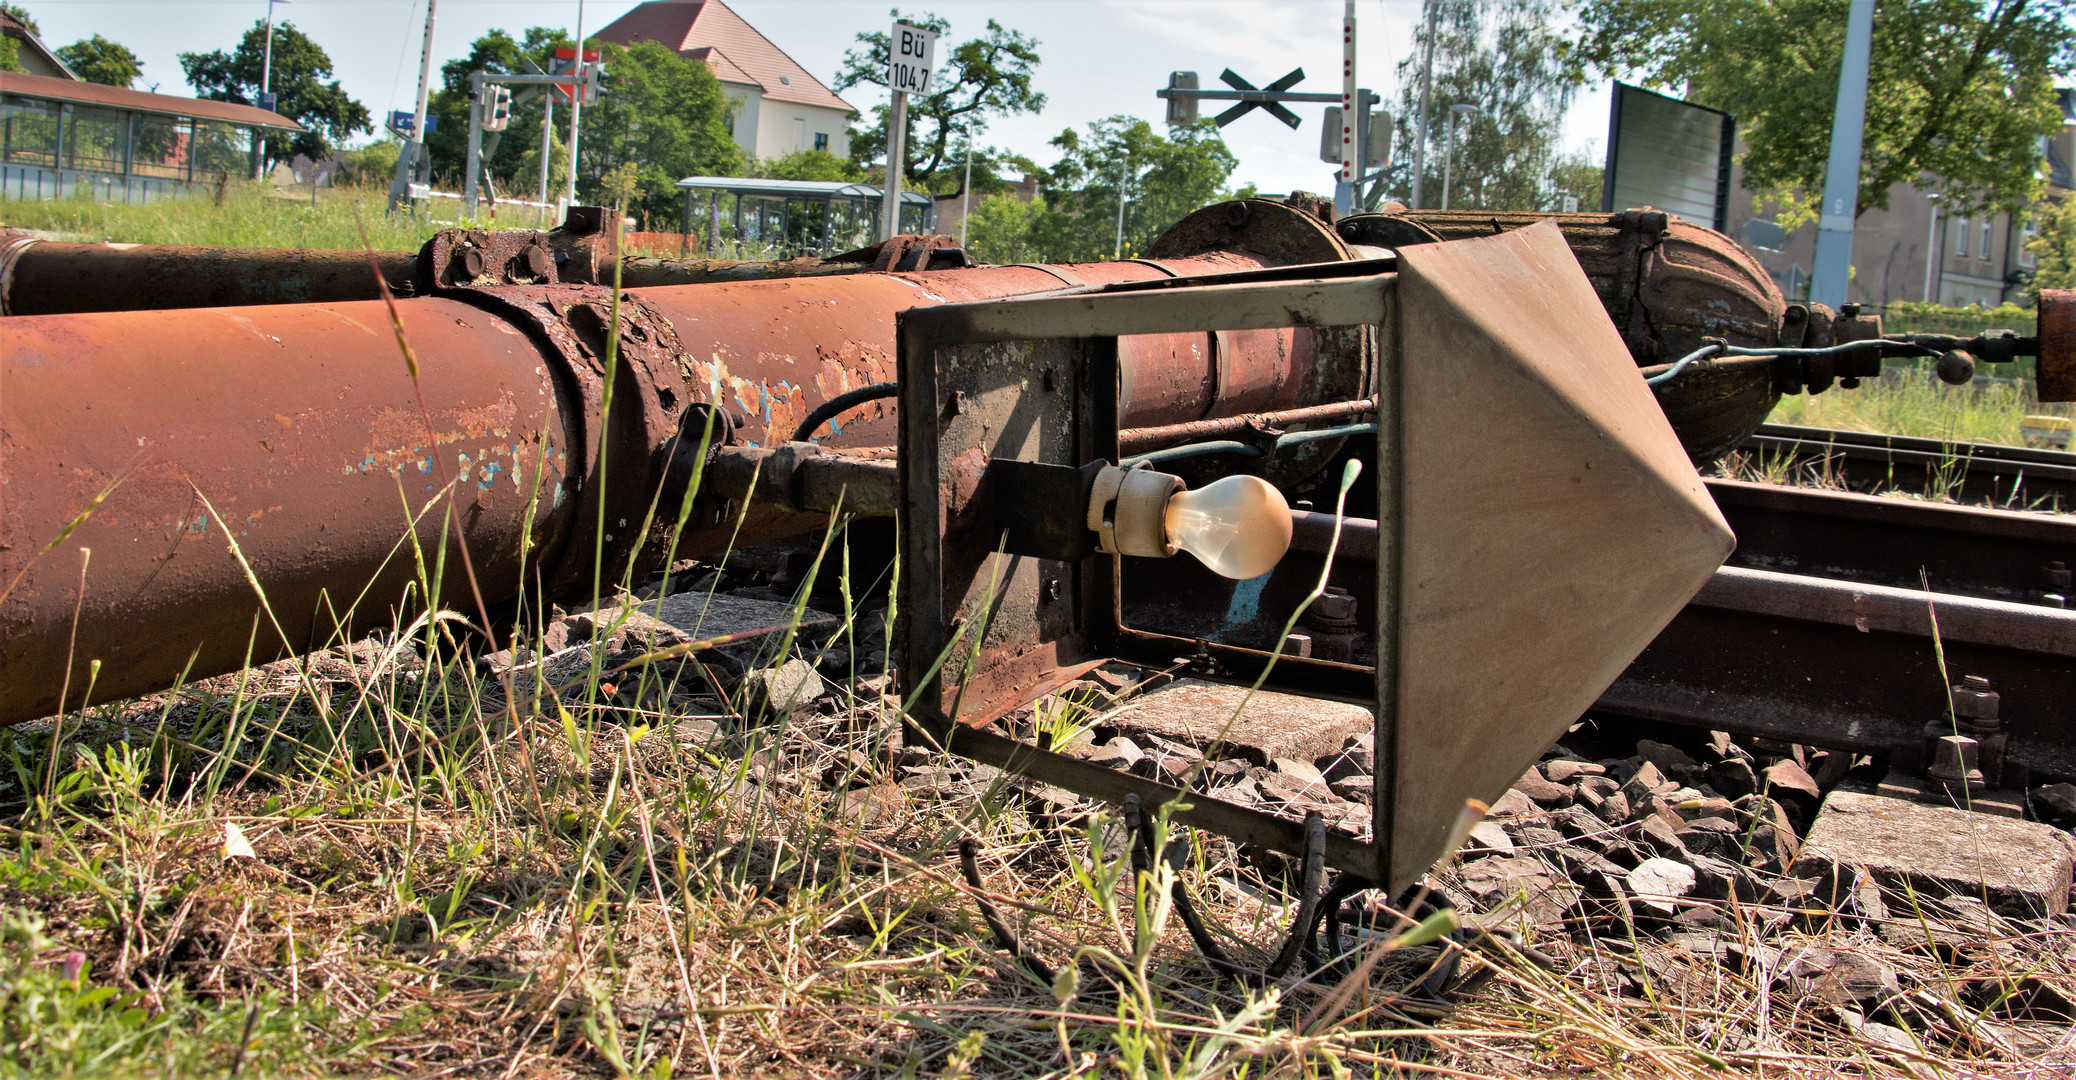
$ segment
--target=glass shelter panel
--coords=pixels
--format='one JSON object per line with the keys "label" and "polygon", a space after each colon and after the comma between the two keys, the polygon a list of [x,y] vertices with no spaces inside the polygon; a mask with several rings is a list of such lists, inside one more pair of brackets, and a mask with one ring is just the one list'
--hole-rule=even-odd
{"label": "glass shelter panel", "polygon": [[182,119],[138,113],[135,120],[132,165],[132,174],[183,180],[189,176],[188,159],[191,140],[190,124]]}
{"label": "glass shelter panel", "polygon": [[125,171],[130,113],[116,110],[76,106],[68,112],[64,148],[67,167],[118,174]]}
{"label": "glass shelter panel", "polygon": [[213,122],[197,122],[193,125],[195,150],[193,154],[194,178],[199,179],[244,175],[250,168],[250,137],[247,129],[229,124]]}
{"label": "glass shelter panel", "polygon": [[9,95],[0,96],[0,156],[10,163],[50,166],[57,165],[59,123],[57,103]]}

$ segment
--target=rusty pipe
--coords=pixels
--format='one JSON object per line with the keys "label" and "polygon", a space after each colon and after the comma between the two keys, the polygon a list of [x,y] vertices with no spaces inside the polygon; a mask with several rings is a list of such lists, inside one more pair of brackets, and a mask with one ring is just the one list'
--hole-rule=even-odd
{"label": "rusty pipe", "polygon": [[571,531],[574,506],[565,493],[572,421],[534,343],[476,307],[452,299],[426,299],[399,305],[405,331],[424,360],[415,390],[381,302],[0,319],[0,723],[169,688],[183,674],[200,678],[353,637],[424,601],[413,589],[412,514],[430,566],[444,565],[440,603],[470,609],[458,546],[439,547],[447,516],[435,498],[448,476],[461,494],[458,525],[484,592],[501,599],[517,591],[525,545],[551,549]]}
{"label": "rusty pipe", "polygon": [[[396,301],[395,309],[419,362],[416,385],[399,355],[387,305],[371,302],[20,317],[0,320],[0,724],[32,719],[82,702],[128,697],[346,639],[421,606],[411,542],[425,545],[443,605],[472,614],[515,601],[523,581],[542,580],[546,601],[588,598],[593,580],[645,573],[644,516],[666,477],[680,426],[716,385],[725,404],[753,413],[745,439],[775,445],[827,394],[893,377],[895,314],[914,306],[1262,265],[1254,255],[1219,253],[1195,259],[872,275],[631,290],[614,324],[610,289],[568,285],[488,287]],[[1320,393],[1359,397],[1366,371],[1311,347],[1311,330],[1283,336],[1172,334],[1120,343],[1133,360],[1131,425],[1318,402]],[[880,416],[850,423],[835,443],[891,442],[893,427]],[[604,395],[608,339],[618,337],[610,423]],[[720,541],[695,529],[678,550],[697,553]],[[440,549],[451,489],[458,536]],[[475,582],[462,570],[464,539]]]}
{"label": "rusty pipe", "polygon": [[[0,229],[0,316],[11,316],[374,300],[380,296],[366,251],[246,248],[48,241],[13,230]],[[633,288],[855,274],[879,270],[871,260],[801,258],[771,261],[661,258],[629,254],[620,260],[620,285]],[[544,276],[528,275],[527,282],[558,279],[564,283],[612,285],[611,258],[594,259],[585,235],[558,248],[578,255]],[[421,252],[376,251],[374,258],[393,295],[430,294],[418,273]],[[452,233],[520,242],[559,236],[525,231],[448,230]]]}
{"label": "rusty pipe", "polygon": [[[303,249],[277,249],[55,242],[15,233],[0,235],[0,314],[9,316],[372,300],[379,296],[366,252]],[[377,252],[374,258],[394,292],[409,291],[415,256],[407,252]]]}
{"label": "rusty pipe", "polygon": [[[766,281],[630,291],[671,323],[689,347],[687,377],[694,386],[721,385],[723,404],[746,417],[742,440],[767,447],[786,441],[812,408],[839,393],[895,379],[894,314],[907,308],[1170,276],[1190,276],[1259,268],[1265,261],[1246,254],[1215,253],[1197,258],[1103,263],[1045,268],[1017,266],[901,274],[868,274],[800,281]],[[1220,415],[1267,411],[1365,396],[1361,356],[1322,352],[1311,330],[1151,335],[1121,340],[1120,421],[1132,427],[1179,423]],[[839,433],[822,441],[841,446],[890,445],[895,441],[894,402],[870,403],[845,417]]]}

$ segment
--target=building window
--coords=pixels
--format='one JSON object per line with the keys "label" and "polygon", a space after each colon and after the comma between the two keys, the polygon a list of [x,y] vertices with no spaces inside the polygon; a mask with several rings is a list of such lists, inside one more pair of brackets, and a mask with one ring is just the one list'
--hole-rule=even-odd
{"label": "building window", "polygon": [[1979,258],[1986,260],[1991,257],[1991,251],[1993,224],[1993,218],[1985,217],[1981,222]]}
{"label": "building window", "polygon": [[1966,258],[1969,254],[1970,241],[1972,237],[1971,228],[1971,217],[1967,215],[1961,215],[1954,218],[1955,230],[1955,238],[1952,248],[1954,255],[1961,258]]}
{"label": "building window", "polygon": [[827,152],[829,147],[829,135],[826,133],[816,133],[814,137],[814,149],[817,151]]}
{"label": "building window", "polygon": [[2030,220],[2022,228],[2020,238],[2020,249],[2017,256],[2017,264],[2023,267],[2034,267],[2037,263],[2037,256],[2030,246],[2039,234],[2037,223]]}

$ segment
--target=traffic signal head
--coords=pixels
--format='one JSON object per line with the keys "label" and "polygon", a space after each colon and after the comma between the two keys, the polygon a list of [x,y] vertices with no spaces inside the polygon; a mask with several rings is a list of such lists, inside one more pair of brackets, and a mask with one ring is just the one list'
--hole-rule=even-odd
{"label": "traffic signal head", "polygon": [[488,99],[484,105],[484,113],[482,127],[485,131],[505,131],[509,125],[512,105],[512,91],[506,86],[494,86],[489,89]]}

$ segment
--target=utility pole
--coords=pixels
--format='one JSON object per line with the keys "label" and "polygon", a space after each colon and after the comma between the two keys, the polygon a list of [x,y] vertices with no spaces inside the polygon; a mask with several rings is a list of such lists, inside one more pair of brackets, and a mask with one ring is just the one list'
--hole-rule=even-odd
{"label": "utility pole", "polygon": [[1421,93],[1412,167],[1411,209],[1420,209],[1422,202],[1424,155],[1429,118],[1429,104],[1431,93],[1434,43],[1439,0],[1427,0],[1427,17]]}
{"label": "utility pole", "polygon": [[1846,301],[1850,279],[1853,232],[1857,214],[1857,191],[1860,172],[1874,0],[1851,0],[1813,268],[1810,301],[1836,308]]}
{"label": "utility pole", "polygon": [[972,148],[970,133],[966,140],[964,175],[962,186],[962,209],[960,227],[960,247],[964,249],[967,237],[967,218],[970,214],[971,198]]}
{"label": "utility pole", "polygon": [[1938,263],[1935,255],[1939,232],[1939,203],[1946,197],[1939,193],[1928,193],[1926,197],[1928,204],[1928,232],[1926,252],[1926,265],[1923,302],[1930,303],[1934,302],[1934,276]]}
{"label": "utility pole", "polygon": [[554,89],[550,86],[543,95],[544,106],[537,201],[544,205],[536,210],[537,216],[546,216],[544,207],[548,200],[551,169]]}
{"label": "utility pole", "polygon": [[404,144],[403,152],[396,156],[396,175],[389,179],[389,211],[394,214],[397,208],[411,200],[411,177],[417,174],[419,159],[425,155],[425,128],[432,95],[433,19],[439,12],[441,0],[425,0],[425,49],[418,54],[418,111],[411,117],[411,141]]}
{"label": "utility pole", "polygon": [[1343,27],[1343,68],[1340,134],[1342,150],[1341,159],[1342,166],[1336,183],[1334,200],[1336,214],[1342,216],[1352,214],[1356,208],[1357,180],[1362,171],[1367,147],[1357,147],[1359,116],[1356,58],[1356,23],[1355,0],[1345,0]]}
{"label": "utility pole", "polygon": [[483,135],[485,128],[485,72],[479,69],[471,73],[470,80],[471,93],[468,108],[468,129],[462,197],[463,217],[472,220],[477,216],[479,176],[483,151]]}
{"label": "utility pole", "polygon": [[585,69],[585,45],[583,29],[584,15],[584,0],[578,0],[578,11],[576,24],[574,73],[581,77],[572,83],[569,149],[570,155],[565,196],[568,205],[576,205],[577,189],[579,133],[583,87],[582,75]]}
{"label": "utility pole", "polygon": [[[263,72],[258,104],[261,109],[271,112],[276,111],[276,100],[271,91],[271,53],[274,3],[287,3],[291,0],[268,0],[266,19],[265,42],[263,50]],[[264,157],[263,152],[254,155],[254,180],[263,179]],[[255,131],[255,141],[263,147],[264,138]]]}
{"label": "utility pole", "polygon": [[1120,184],[1114,258],[1122,259],[1122,229],[1125,215],[1127,188],[1131,173],[1128,154],[1120,173]]}

